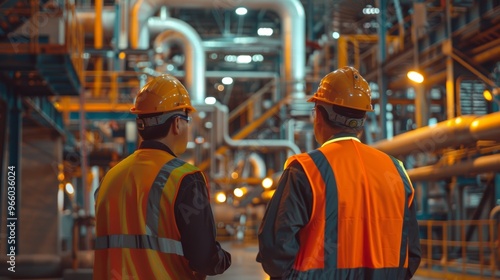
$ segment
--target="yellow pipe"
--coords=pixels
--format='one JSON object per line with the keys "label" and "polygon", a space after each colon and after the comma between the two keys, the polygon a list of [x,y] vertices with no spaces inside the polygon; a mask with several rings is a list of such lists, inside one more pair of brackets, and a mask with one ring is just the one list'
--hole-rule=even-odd
{"label": "yellow pipe", "polygon": [[[103,0],[95,0],[95,10],[96,12],[94,30],[94,45],[95,49],[102,49],[103,45],[103,37],[102,22]],[[101,92],[102,73],[103,65],[103,58],[99,56],[96,59],[95,65],[95,69],[97,73],[95,78],[95,82],[96,86],[93,92],[93,96],[96,97],[100,96]]]}
{"label": "yellow pipe", "polygon": [[342,35],[338,38],[338,60],[337,58],[338,64],[338,68],[345,67],[343,66],[348,66],[347,61],[347,42],[346,38]]}
{"label": "yellow pipe", "polygon": [[103,45],[103,38],[102,21],[103,1],[104,0],[95,0],[95,13],[96,11],[94,30],[94,47],[97,49],[101,49]]}

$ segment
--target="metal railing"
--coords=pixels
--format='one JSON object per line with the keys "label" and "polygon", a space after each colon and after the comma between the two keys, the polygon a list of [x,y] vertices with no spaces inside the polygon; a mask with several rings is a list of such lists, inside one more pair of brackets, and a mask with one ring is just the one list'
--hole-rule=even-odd
{"label": "metal railing", "polygon": [[476,279],[473,277],[480,277],[480,279],[500,279],[500,265],[499,261],[500,253],[499,238],[500,224],[494,220],[459,220],[447,221],[423,220],[419,221],[422,253],[422,260],[419,268],[416,274],[423,276],[436,277],[440,279]]}

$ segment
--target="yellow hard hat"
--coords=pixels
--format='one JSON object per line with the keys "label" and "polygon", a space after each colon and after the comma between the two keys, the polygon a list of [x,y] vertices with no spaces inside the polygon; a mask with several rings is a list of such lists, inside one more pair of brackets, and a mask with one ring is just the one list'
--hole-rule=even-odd
{"label": "yellow hard hat", "polygon": [[367,82],[354,67],[346,66],[329,73],[322,79],[316,92],[311,98],[306,101],[311,102],[320,102],[358,110],[365,111],[373,111],[371,103],[371,90]]}
{"label": "yellow hard hat", "polygon": [[136,114],[146,114],[157,113],[181,110],[196,111],[194,107],[191,104],[189,93],[179,80],[173,76],[168,74],[164,74],[156,77],[147,83],[139,92],[136,98],[134,106],[130,110],[131,113]]}

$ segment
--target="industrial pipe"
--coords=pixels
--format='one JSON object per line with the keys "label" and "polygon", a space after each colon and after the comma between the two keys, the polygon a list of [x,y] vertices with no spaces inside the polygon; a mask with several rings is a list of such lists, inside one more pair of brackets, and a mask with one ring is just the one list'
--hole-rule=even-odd
{"label": "industrial pipe", "polygon": [[154,50],[158,53],[163,52],[162,48],[166,43],[173,42],[179,43],[183,48],[185,55],[185,83],[189,93],[191,94],[192,101],[196,104],[200,104],[204,103],[206,92],[205,74],[206,66],[206,62],[205,53],[203,48],[201,39],[197,32],[188,24],[178,19],[172,18],[168,18],[164,20],[159,18],[150,18],[147,25],[152,28],[165,30],[155,38],[154,45]]}
{"label": "industrial pipe", "polygon": [[272,139],[253,139],[235,140],[231,138],[228,132],[228,126],[229,120],[228,115],[229,111],[227,107],[219,103],[215,103],[214,105],[221,113],[221,120],[217,122],[222,128],[221,135],[222,133],[224,143],[231,147],[236,148],[250,148],[254,147],[276,149],[287,149],[296,154],[300,154],[301,153],[300,149],[294,142],[290,140]]}
{"label": "industrial pipe", "polygon": [[300,0],[254,0],[224,1],[222,4],[212,0],[139,0],[133,5],[131,16],[131,26],[130,31],[131,47],[134,49],[148,49],[148,40],[141,41],[147,31],[146,25],[147,21],[156,11],[160,6],[165,5],[169,7],[186,8],[213,8],[228,9],[243,6],[255,9],[267,9],[275,11],[280,15],[283,25],[284,56],[283,60],[285,75],[285,81],[289,90],[286,91],[294,98],[301,99],[305,97],[304,89],[305,77],[305,12]]}
{"label": "industrial pipe", "polygon": [[424,127],[395,136],[394,139],[378,141],[371,146],[393,156],[401,156],[416,153],[433,152],[445,148],[472,144],[479,140],[500,140],[500,112],[494,113],[482,116],[468,115],[459,117],[438,123],[437,125]]}
{"label": "industrial pipe", "polygon": [[416,168],[406,171],[412,182],[421,181],[429,181],[445,179],[455,176],[469,174],[477,174],[489,172],[500,172],[500,154],[495,154],[480,157],[472,160],[454,163],[453,165],[443,166],[428,166]]}

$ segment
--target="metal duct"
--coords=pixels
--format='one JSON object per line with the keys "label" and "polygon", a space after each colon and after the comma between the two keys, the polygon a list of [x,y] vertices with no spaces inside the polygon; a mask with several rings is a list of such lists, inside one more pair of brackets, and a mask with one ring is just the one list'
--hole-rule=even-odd
{"label": "metal duct", "polygon": [[168,18],[164,20],[159,18],[150,18],[148,21],[148,27],[165,30],[155,38],[154,44],[154,48],[157,53],[163,52],[162,49],[164,44],[171,42],[179,43],[183,48],[185,55],[185,83],[189,93],[190,93],[194,105],[204,103],[206,93],[205,72],[206,68],[205,53],[203,48],[201,39],[197,32],[188,24],[178,19],[172,18]]}
{"label": "metal duct", "polygon": [[217,133],[222,135],[224,143],[231,147],[236,148],[245,148],[254,147],[276,149],[287,149],[296,154],[301,153],[300,149],[294,142],[290,140],[268,139],[258,140],[260,139],[255,139],[235,140],[231,138],[228,132],[228,125],[229,121],[228,116],[229,111],[227,107],[219,103],[215,103],[214,105],[221,113],[221,119],[217,120],[218,126],[223,130]]}
{"label": "metal duct", "polygon": [[500,141],[500,112],[494,113],[478,117],[479,116],[470,115],[459,117],[442,122],[432,127],[428,126],[398,135],[390,140],[383,140],[373,144],[373,147],[394,156],[400,156],[414,153],[433,152],[448,147],[452,147],[471,144],[479,140],[491,140]]}
{"label": "metal duct", "polygon": [[493,154],[495,155],[482,156],[473,160],[455,163],[449,166],[428,166],[416,168],[406,171],[413,182],[420,181],[424,181],[439,180],[448,178],[459,175],[472,174],[477,174],[489,172],[496,172],[500,171],[500,154]]}
{"label": "metal duct", "polygon": [[[94,37],[94,29],[96,17],[95,11],[89,11],[77,11],[76,14],[79,21],[83,28],[84,33],[86,36],[92,34]],[[104,35],[113,34],[114,25],[115,19],[115,11],[112,9],[104,8],[102,12],[102,26]]]}
{"label": "metal duct", "polygon": [[288,92],[293,98],[302,99],[305,97],[304,89],[305,75],[305,14],[303,6],[299,0],[254,0],[224,1],[221,3],[211,0],[139,0],[135,4],[132,10],[130,36],[132,49],[147,48],[147,46],[139,46],[139,41],[142,35],[147,32],[146,24],[148,19],[152,16],[160,6],[165,5],[169,7],[190,8],[199,8],[228,9],[244,6],[254,9],[267,9],[275,11],[280,15],[283,24],[284,58],[283,57],[285,76],[285,81],[287,84]]}

